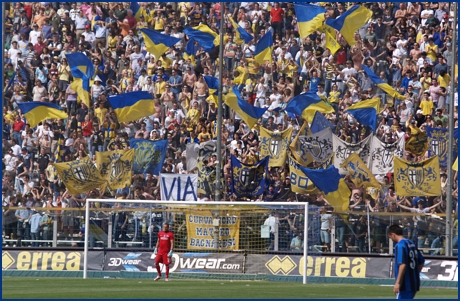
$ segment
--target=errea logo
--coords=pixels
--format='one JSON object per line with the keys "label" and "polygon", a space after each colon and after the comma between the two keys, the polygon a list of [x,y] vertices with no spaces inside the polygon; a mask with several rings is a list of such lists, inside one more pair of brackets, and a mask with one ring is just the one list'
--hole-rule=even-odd
{"label": "errea logo", "polygon": [[3,252],[2,255],[2,270],[6,270],[12,266],[15,262],[14,258],[7,252]]}
{"label": "errea logo", "polygon": [[269,270],[272,274],[276,275],[280,272],[285,275],[287,275],[293,271],[297,266],[297,265],[289,256],[285,256],[282,260],[278,255],[276,255],[265,264],[265,265]]}

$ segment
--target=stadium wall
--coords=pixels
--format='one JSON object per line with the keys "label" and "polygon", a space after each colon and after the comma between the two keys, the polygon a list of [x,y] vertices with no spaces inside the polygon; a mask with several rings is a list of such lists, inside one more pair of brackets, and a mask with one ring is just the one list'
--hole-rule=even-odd
{"label": "stadium wall", "polygon": [[[249,254],[241,252],[225,253],[215,253],[179,252],[174,254],[170,268],[172,277],[184,278],[254,280],[292,281],[301,283],[303,274],[303,255],[285,253],[271,254]],[[372,256],[359,254],[342,256],[329,255],[325,256],[307,256],[307,280],[311,282],[356,283],[392,284],[394,282],[392,272],[392,256]],[[83,252],[72,250],[44,250],[19,249],[15,250],[2,250],[2,276],[61,277],[81,277],[83,269]],[[88,277],[93,278],[109,277],[132,278],[151,278],[156,276],[156,270],[153,264],[152,252],[144,252],[101,250],[93,250],[88,252]],[[427,257],[425,266],[421,274],[422,279],[427,286],[435,286],[458,287],[458,258],[431,258]]]}

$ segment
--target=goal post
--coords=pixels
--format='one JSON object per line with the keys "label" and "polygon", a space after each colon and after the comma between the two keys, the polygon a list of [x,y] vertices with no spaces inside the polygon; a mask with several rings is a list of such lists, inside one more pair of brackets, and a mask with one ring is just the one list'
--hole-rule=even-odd
{"label": "goal post", "polygon": [[[94,211],[113,205],[109,210],[115,215],[122,211],[133,217],[140,212],[147,215],[148,229],[153,231],[153,226],[157,230],[165,221],[173,225],[169,228],[174,232],[175,239],[173,263],[170,272],[178,277],[194,277],[193,273],[199,272],[212,274],[216,276],[241,277],[248,279],[250,275],[261,276],[269,270],[273,272],[281,268],[284,275],[290,275],[291,270],[296,268],[296,276],[302,276],[304,285],[306,282],[308,249],[313,250],[319,230],[319,213],[309,211],[309,203],[287,202],[210,202],[164,201],[110,199],[87,199],[85,211],[83,278],[86,279],[88,275],[88,264],[90,225]],[[130,244],[134,252],[153,253],[154,243],[142,245],[145,249],[141,250]],[[151,264],[145,272],[154,272],[153,257],[150,257]],[[110,240],[116,240],[120,237],[114,229],[114,237],[108,235]],[[271,264],[265,259],[269,256],[276,259]],[[206,258],[201,258],[199,254],[213,254]],[[291,257],[296,257],[297,262],[292,262]],[[151,217],[161,215],[161,219]],[[288,257],[291,262],[283,262]]]}

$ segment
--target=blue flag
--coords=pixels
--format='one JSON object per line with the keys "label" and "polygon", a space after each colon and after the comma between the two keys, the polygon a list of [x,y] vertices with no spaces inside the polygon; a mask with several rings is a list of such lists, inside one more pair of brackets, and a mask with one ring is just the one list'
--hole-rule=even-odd
{"label": "blue flag", "polygon": [[130,147],[135,150],[134,157],[134,174],[146,174],[159,175],[162,169],[163,163],[165,158],[168,140],[161,140],[153,141],[144,139],[134,138],[130,140]]}
{"label": "blue flag", "polygon": [[335,126],[328,120],[324,117],[324,115],[319,112],[315,112],[315,114],[312,123],[310,127],[312,133],[315,134],[323,130],[324,129],[329,127],[334,133],[335,129]]}
{"label": "blue flag", "polygon": [[[445,128],[435,128],[427,127],[426,131],[428,138],[429,147],[428,152],[428,157],[433,157],[437,155],[439,158],[439,163],[441,168],[447,168],[448,164],[448,147],[449,133],[449,129]],[[454,148],[454,152],[457,152],[457,148]],[[457,139],[457,136],[454,136],[454,139]],[[455,145],[455,140],[454,143]]]}
{"label": "blue flag", "polygon": [[268,156],[253,165],[247,165],[240,162],[237,158],[232,155],[231,157],[232,181],[232,192],[239,197],[245,197],[252,198],[257,196],[263,194],[265,189],[268,185],[266,177],[266,173],[268,172],[268,166],[269,158]]}

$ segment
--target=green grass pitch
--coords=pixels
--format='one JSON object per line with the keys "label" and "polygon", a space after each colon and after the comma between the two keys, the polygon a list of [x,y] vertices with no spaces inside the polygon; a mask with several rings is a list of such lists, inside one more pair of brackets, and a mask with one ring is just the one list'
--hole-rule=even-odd
{"label": "green grass pitch", "polygon": [[[162,279],[156,282],[151,279],[117,279],[111,278],[107,279],[55,278],[42,278],[30,277],[26,278],[12,277],[2,277],[2,299],[9,299],[114,299],[162,299],[167,298],[182,299],[205,299],[209,298],[220,299],[295,299],[323,299],[327,298],[348,299],[394,299],[391,286],[339,284],[317,284],[285,283],[262,281],[194,280],[170,279],[169,283]],[[422,288],[415,299],[458,299],[458,288]]]}

